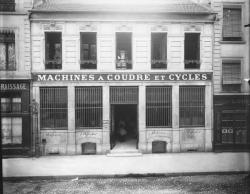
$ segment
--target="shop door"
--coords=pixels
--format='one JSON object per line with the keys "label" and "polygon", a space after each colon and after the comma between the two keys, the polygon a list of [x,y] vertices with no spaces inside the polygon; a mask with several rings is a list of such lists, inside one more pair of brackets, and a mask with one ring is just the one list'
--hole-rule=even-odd
{"label": "shop door", "polygon": [[128,142],[134,140],[136,141],[136,146],[137,148],[138,140],[138,87],[111,87],[110,90],[111,120],[110,139],[111,149],[115,146],[117,142]]}

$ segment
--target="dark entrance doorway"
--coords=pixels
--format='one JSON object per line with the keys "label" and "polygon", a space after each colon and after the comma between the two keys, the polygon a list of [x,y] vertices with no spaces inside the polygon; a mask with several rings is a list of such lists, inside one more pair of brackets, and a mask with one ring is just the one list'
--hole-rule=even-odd
{"label": "dark entrance doorway", "polygon": [[110,113],[111,118],[110,141],[112,151],[119,149],[119,151],[131,149],[137,149],[138,139],[138,87],[132,86],[125,86],[121,87],[115,86],[110,88],[110,93],[111,115]]}
{"label": "dark entrance doorway", "polygon": [[112,117],[111,122],[112,120],[111,146],[111,150],[117,143],[122,144],[130,144],[131,147],[133,143],[136,148],[137,148],[138,138],[138,120],[137,105],[133,104],[128,104],[122,105],[118,104],[116,105],[112,105],[111,108],[111,113]]}

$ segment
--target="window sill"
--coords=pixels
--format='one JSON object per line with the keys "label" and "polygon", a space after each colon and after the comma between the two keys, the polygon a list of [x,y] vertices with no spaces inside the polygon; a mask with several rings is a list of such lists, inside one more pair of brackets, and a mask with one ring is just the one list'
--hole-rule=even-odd
{"label": "window sill", "polygon": [[220,41],[221,44],[246,44],[246,41],[222,41],[224,40]]}

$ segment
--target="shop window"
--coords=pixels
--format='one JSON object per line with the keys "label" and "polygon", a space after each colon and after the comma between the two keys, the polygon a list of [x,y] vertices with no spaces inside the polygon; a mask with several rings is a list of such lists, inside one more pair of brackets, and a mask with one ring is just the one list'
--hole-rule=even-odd
{"label": "shop window", "polygon": [[132,69],[132,33],[122,32],[117,32],[116,35],[116,68],[119,69]]}
{"label": "shop window", "polygon": [[16,70],[15,45],[15,34],[13,33],[0,33],[0,70],[11,71]]}
{"label": "shop window", "polygon": [[148,86],[147,88],[146,86],[146,126],[149,127],[171,127],[172,125],[172,91],[171,87],[152,86]]}
{"label": "shop window", "polygon": [[239,61],[223,61],[222,64],[222,90],[225,92],[240,92],[241,90],[241,62]]}
{"label": "shop window", "polygon": [[8,98],[1,98],[1,112],[4,113],[20,113],[21,111],[21,98],[19,97],[10,98],[12,97]]}
{"label": "shop window", "polygon": [[184,57],[185,69],[199,69],[200,67],[200,34],[198,33],[185,33]]}
{"label": "shop window", "polygon": [[81,51],[80,64],[81,69],[96,69],[97,67],[97,57],[96,40],[96,33],[94,32],[84,32],[80,34],[81,40]]}
{"label": "shop window", "polygon": [[0,11],[3,12],[14,12],[15,10],[15,0],[1,0],[0,3]]}
{"label": "shop window", "polygon": [[75,111],[76,123],[76,127],[98,128],[102,127],[102,113],[103,109],[102,96],[102,88],[100,87],[76,87],[75,92]]}
{"label": "shop window", "polygon": [[2,145],[11,144],[22,144],[22,118],[20,117],[2,117],[1,120],[2,141]]}
{"label": "shop window", "polygon": [[48,69],[62,69],[62,43],[61,32],[45,32],[45,46],[46,44],[45,51],[45,68]]}
{"label": "shop window", "polygon": [[179,102],[179,111],[180,127],[204,127],[205,125],[205,87],[201,86],[181,86],[180,89],[179,97],[180,95]]}
{"label": "shop window", "polygon": [[65,87],[41,87],[40,90],[40,123],[41,129],[52,129],[50,128],[57,129],[63,129],[67,128],[67,123],[68,118],[67,114],[68,110],[68,103],[67,88]]}
{"label": "shop window", "polygon": [[167,67],[167,33],[152,33],[151,36],[151,68],[154,69],[166,69]]}
{"label": "shop window", "polygon": [[223,40],[226,41],[241,41],[242,39],[242,25],[241,12],[241,8],[239,7],[236,7],[232,8],[223,8]]}

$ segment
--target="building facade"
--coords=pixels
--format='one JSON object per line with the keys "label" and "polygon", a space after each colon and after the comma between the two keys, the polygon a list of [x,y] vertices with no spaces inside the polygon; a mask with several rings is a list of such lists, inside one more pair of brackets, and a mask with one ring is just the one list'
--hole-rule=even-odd
{"label": "building facade", "polygon": [[0,25],[0,87],[1,109],[1,132],[2,152],[3,156],[12,156],[29,155],[31,151],[31,141],[32,139],[30,117],[30,92],[31,74],[30,67],[31,69],[30,56],[30,27],[28,11],[32,6],[32,2],[28,0],[22,0],[18,1],[10,0],[6,1],[4,0],[0,2],[0,18],[1,16]]}
{"label": "building facade", "polygon": [[249,24],[249,1],[247,0],[228,1],[220,0],[214,0],[211,5],[213,10],[219,14],[214,25],[214,39],[213,60],[214,68],[213,81],[214,95],[213,99],[214,105],[214,142],[213,146],[215,151],[244,151],[250,149],[250,134],[249,130],[250,126],[250,105],[249,86],[247,80],[250,76],[249,59],[250,52],[249,47],[249,38],[250,34],[249,29],[245,25]]}
{"label": "building facade", "polygon": [[[92,153],[103,154],[111,152],[120,143],[132,145],[137,151],[143,153],[203,151],[211,151],[213,139],[213,37],[216,15],[208,4],[198,4],[192,1],[147,1],[140,5],[131,2],[120,4],[115,1],[76,1],[71,2],[52,0],[54,1],[36,1],[31,12],[31,27],[33,98],[39,104],[38,117],[38,130],[35,135],[42,155],[59,154],[85,154]],[[126,138],[122,138],[124,133]]]}

